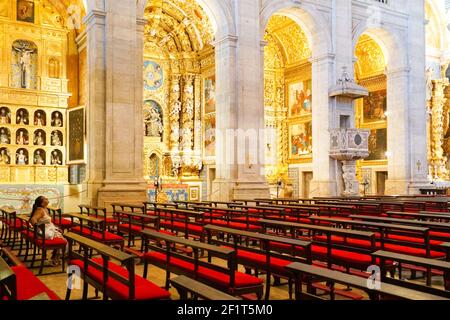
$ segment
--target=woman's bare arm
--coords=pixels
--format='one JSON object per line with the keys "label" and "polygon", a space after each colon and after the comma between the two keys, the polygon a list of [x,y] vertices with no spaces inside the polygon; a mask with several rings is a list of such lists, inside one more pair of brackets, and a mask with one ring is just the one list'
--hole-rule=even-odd
{"label": "woman's bare arm", "polygon": [[43,209],[42,208],[38,208],[34,214],[31,220],[32,225],[36,225],[39,220],[43,217],[44,217],[45,213]]}

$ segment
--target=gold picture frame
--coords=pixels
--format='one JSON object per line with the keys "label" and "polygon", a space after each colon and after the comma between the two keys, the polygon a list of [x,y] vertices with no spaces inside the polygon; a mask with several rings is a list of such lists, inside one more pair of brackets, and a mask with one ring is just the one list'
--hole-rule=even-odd
{"label": "gold picture frame", "polygon": [[300,121],[288,121],[289,151],[289,158],[288,156],[289,163],[307,163],[312,161],[313,140],[312,139],[312,117],[311,115]]}
{"label": "gold picture frame", "polygon": [[189,195],[189,201],[200,201],[200,187],[198,186],[190,186],[188,191]]}
{"label": "gold picture frame", "polygon": [[87,152],[86,143],[86,122],[85,109],[84,105],[79,107],[67,110],[67,114],[68,128],[67,127],[68,134],[67,147],[68,145],[67,163],[68,165],[81,164],[86,164],[86,156]]}

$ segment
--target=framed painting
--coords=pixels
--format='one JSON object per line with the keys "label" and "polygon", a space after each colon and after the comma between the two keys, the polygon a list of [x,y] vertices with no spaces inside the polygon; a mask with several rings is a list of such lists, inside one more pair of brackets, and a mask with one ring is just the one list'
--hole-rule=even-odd
{"label": "framed painting", "polygon": [[200,187],[198,186],[193,186],[189,187],[189,201],[200,201]]}
{"label": "framed painting", "polygon": [[86,157],[85,131],[85,107],[78,107],[67,111],[68,113],[68,160],[67,164],[85,164],[86,162],[85,155]]}
{"label": "framed painting", "polygon": [[386,127],[381,129],[372,129],[370,134],[368,143],[369,145],[369,157],[364,160],[366,161],[373,161],[386,160],[387,158],[386,151],[387,153],[387,131]]}
{"label": "framed painting", "polygon": [[312,83],[311,79],[306,81],[301,81],[290,83],[288,86],[288,96],[289,116],[294,117],[312,114]]}
{"label": "framed painting", "polygon": [[387,90],[379,90],[381,91],[370,92],[368,97],[363,98],[363,119],[364,123],[372,123],[377,122],[386,121],[387,101]]}
{"label": "framed painting", "polygon": [[215,77],[214,75],[203,79],[205,80],[204,81],[204,109],[205,114],[212,113],[216,112],[216,107],[215,86]]}
{"label": "framed painting", "polygon": [[159,89],[163,86],[164,80],[164,72],[162,68],[157,62],[149,60],[145,60],[144,63],[144,89],[148,91],[155,91]]}
{"label": "framed painting", "polygon": [[204,156],[207,157],[214,157],[215,155],[216,143],[216,118],[215,113],[209,113],[211,114],[206,114],[204,118]]}
{"label": "framed painting", "polygon": [[33,23],[35,22],[35,6],[34,1],[28,0],[18,0],[17,3],[17,20],[20,21],[24,22]]}
{"label": "framed painting", "polygon": [[304,159],[311,158],[312,154],[312,124],[311,120],[306,122],[300,123],[290,124],[289,129],[289,158],[293,160],[300,159]]}

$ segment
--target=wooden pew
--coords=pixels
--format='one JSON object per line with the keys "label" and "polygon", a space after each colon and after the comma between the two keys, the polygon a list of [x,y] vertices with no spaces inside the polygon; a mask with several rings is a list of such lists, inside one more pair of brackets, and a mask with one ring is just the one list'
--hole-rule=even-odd
{"label": "wooden pew", "polygon": [[[292,295],[292,275],[284,270],[284,266],[295,261],[300,261],[312,264],[311,251],[311,242],[293,239],[234,229],[210,225],[206,225],[205,229],[208,235],[208,244],[217,244],[223,246],[231,246],[236,252],[237,260],[238,264],[253,268],[256,270],[261,269],[265,271],[266,275],[266,288],[265,299],[268,300],[270,296],[270,284],[271,274],[276,277],[287,278],[289,282],[289,294]],[[280,254],[273,250],[271,244],[277,243],[291,247],[289,254]],[[232,238],[233,242],[222,241],[212,238],[213,234],[227,235],[227,238]],[[249,246],[249,241],[257,241],[259,248],[253,246]],[[241,244],[246,242],[246,246]],[[301,256],[297,253],[301,253]]]}
{"label": "wooden pew", "polygon": [[416,220],[428,221],[441,222],[446,222],[446,223],[450,222],[450,213],[448,214],[439,213],[439,214],[428,212],[420,211],[422,212],[393,212],[389,211],[385,213],[388,217],[395,218],[402,218]]}
{"label": "wooden pew", "polygon": [[71,219],[69,219],[62,213],[62,209],[58,208],[56,208],[48,207],[48,209],[49,213],[52,218],[52,222],[59,228],[64,232],[74,226],[73,225]]}
{"label": "wooden pew", "polygon": [[[313,280],[310,278],[316,278],[320,281],[326,281],[332,283],[331,287],[334,289],[335,283],[339,283],[359,289],[368,293],[370,300],[378,300],[383,298],[392,297],[396,299],[407,300],[449,300],[441,295],[435,295],[405,288],[386,283],[382,283],[380,289],[374,288],[372,289],[368,287],[368,279],[318,267],[296,262],[286,267],[286,268],[296,275],[296,284],[295,286],[296,300],[309,299],[318,299],[317,295],[314,294],[311,283]],[[304,294],[302,287],[303,281],[306,275],[309,279],[307,281],[308,290]],[[330,294],[331,301],[335,299],[334,291],[333,289]]]}
{"label": "wooden pew", "polygon": [[128,249],[134,244],[135,237],[140,237],[141,230],[150,229],[160,230],[160,224],[159,226],[160,219],[156,216],[151,216],[147,214],[139,213],[128,211],[116,211],[116,215],[118,219],[117,232],[122,235],[127,235],[128,241]]}
{"label": "wooden pew", "polygon": [[194,206],[194,210],[200,211],[204,213],[204,217],[203,220],[205,224],[211,224],[226,227],[243,230],[257,231],[260,230],[259,221],[260,217],[257,212],[249,212],[246,208],[240,207],[233,208],[211,207],[206,207]]}
{"label": "wooden pew", "polygon": [[[144,230],[142,233],[145,243],[145,253],[143,257],[144,265],[144,278],[146,278],[148,270],[148,265],[152,264],[162,269],[166,270],[166,288],[168,291],[170,284],[170,274],[186,275],[213,287],[233,295],[239,296],[252,293],[257,295],[258,299],[261,299],[263,292],[263,281],[253,276],[242,273],[237,270],[236,252],[232,249],[220,247],[156,232]],[[192,255],[188,256],[184,254],[178,253],[175,247],[178,244],[192,249]],[[226,267],[208,261],[213,257],[226,261]],[[200,252],[207,252],[209,260],[203,262],[200,258]],[[162,241],[165,245],[161,246]]]}
{"label": "wooden pew", "polygon": [[107,213],[107,209],[104,207],[98,207],[86,205],[79,205],[80,212],[81,214],[85,214],[92,217],[99,218],[103,219],[106,227],[110,230],[114,227],[117,226],[118,220],[117,222],[117,217],[113,215],[109,216]]}
{"label": "wooden pew", "polygon": [[212,287],[205,285],[205,284],[188,277],[182,275],[174,278],[170,280],[172,286],[176,288],[180,296],[180,300],[188,300],[188,294],[190,294],[192,299],[196,300],[196,299],[200,298],[204,300],[234,301],[242,300],[231,295],[227,294]]}
{"label": "wooden pew", "polygon": [[158,207],[155,212],[159,220],[159,226],[164,229],[174,234],[179,234],[177,233],[182,232],[186,240],[187,238],[194,237],[202,239],[203,237],[204,216],[204,212],[199,212],[192,210],[185,210],[169,208],[164,208]]}
{"label": "wooden pew", "polygon": [[[66,236],[69,241],[69,266],[78,268],[82,274],[83,284],[83,300],[86,300],[88,296],[88,285],[93,286],[97,290],[103,293],[103,300],[110,298],[114,300],[149,300],[170,299],[170,293],[160,288],[151,282],[135,274],[134,256],[128,254],[97,242],[73,233],[68,233]],[[68,286],[66,294],[66,300],[70,300],[72,288]],[[73,250],[75,243],[81,247],[81,254]],[[69,272],[67,280],[71,283],[73,274]],[[100,256],[99,258],[92,258],[91,251]]]}
{"label": "wooden pew", "polygon": [[[433,294],[441,294],[450,299],[450,262],[418,257],[408,255],[398,254],[381,250],[373,253],[373,256],[380,259],[381,275],[382,281],[400,285],[410,288],[427,292]],[[422,285],[393,278],[386,277],[385,272],[386,260],[392,261],[396,261],[400,263],[406,263],[427,268],[427,273],[426,282],[427,288]],[[432,269],[443,271],[445,292],[431,287],[432,283]]]}

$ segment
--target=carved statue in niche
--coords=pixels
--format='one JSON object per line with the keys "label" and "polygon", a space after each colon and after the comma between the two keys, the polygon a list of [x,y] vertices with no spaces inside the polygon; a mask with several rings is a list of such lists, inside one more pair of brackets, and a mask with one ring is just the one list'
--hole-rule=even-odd
{"label": "carved statue in niche", "polygon": [[163,175],[166,176],[171,176],[172,174],[172,161],[170,155],[166,155],[165,157],[164,155],[163,168]]}
{"label": "carved statue in niche", "polygon": [[33,73],[35,68],[34,64],[35,62],[34,55],[37,54],[37,50],[36,46],[32,43],[27,41],[19,40],[14,43],[12,48],[16,55],[17,63],[19,67],[20,71],[20,88],[28,89],[32,88],[31,84],[32,80],[32,71]]}
{"label": "carved statue in niche", "polygon": [[29,115],[27,110],[25,109],[19,109],[17,112],[16,118],[16,122],[17,124],[28,125],[29,123]]}
{"label": "carved statue in niche", "polygon": [[43,111],[37,110],[34,117],[34,125],[37,126],[46,126],[46,120],[45,113]]}
{"label": "carved statue in niche", "polygon": [[19,130],[18,130],[16,138],[16,144],[21,145],[28,145],[29,143],[29,138],[27,130],[21,129]]}
{"label": "carved statue in niche", "polygon": [[1,128],[0,131],[0,143],[3,144],[10,144],[10,134],[9,130],[5,128]]}
{"label": "carved statue in niche", "polygon": [[34,145],[43,146],[46,144],[45,140],[45,132],[41,131],[43,130],[38,130],[35,132],[34,141]]}
{"label": "carved statue in niche", "polygon": [[57,150],[54,150],[51,155],[51,165],[61,165],[62,163],[62,159],[61,152]]}
{"label": "carved statue in niche", "polygon": [[53,131],[51,135],[51,145],[54,146],[62,146],[61,135],[62,134],[58,131]]}
{"label": "carved statue in niche", "polygon": [[5,165],[10,164],[10,154],[8,149],[6,148],[1,148],[0,151],[0,165]]}
{"label": "carved statue in niche", "polygon": [[160,161],[159,157],[155,154],[153,154],[150,156],[149,163],[149,176],[152,177],[158,177],[159,175],[159,165]]}
{"label": "carved statue in niche", "polygon": [[57,111],[52,113],[52,120],[51,125],[54,127],[62,127],[63,125],[62,114],[59,112]]}
{"label": "carved statue in niche", "polygon": [[0,109],[0,124],[10,124],[11,122],[11,116],[9,108],[3,107],[1,108]]}
{"label": "carved statue in niche", "polygon": [[44,151],[39,149],[40,150],[36,150],[34,154],[34,164],[37,165],[45,165],[45,153]]}
{"label": "carved statue in niche", "polygon": [[151,137],[162,137],[164,128],[162,120],[161,109],[154,101],[150,101],[145,103],[144,111],[145,115],[145,120],[146,136]]}
{"label": "carved statue in niche", "polygon": [[24,149],[19,149],[16,154],[16,163],[19,165],[27,165],[28,163],[28,154],[26,150]]}
{"label": "carved statue in niche", "polygon": [[51,78],[59,78],[59,62],[58,60],[54,58],[50,58],[48,62],[48,77]]}

